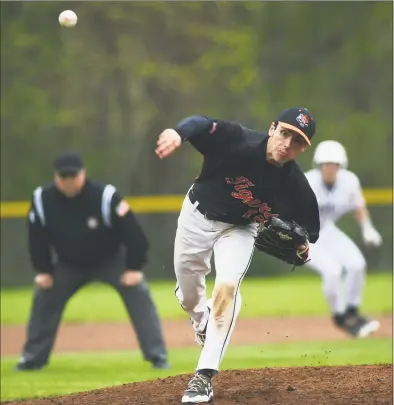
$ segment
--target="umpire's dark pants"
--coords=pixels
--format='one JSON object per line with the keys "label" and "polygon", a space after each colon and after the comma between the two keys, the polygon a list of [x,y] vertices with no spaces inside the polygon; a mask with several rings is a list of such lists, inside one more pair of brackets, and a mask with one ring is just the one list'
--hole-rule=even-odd
{"label": "umpire's dark pants", "polygon": [[148,283],[144,280],[139,286],[127,287],[120,284],[121,275],[125,269],[123,255],[119,255],[103,266],[93,272],[87,272],[80,269],[75,269],[60,263],[56,267],[54,273],[54,283],[51,289],[44,290],[36,287],[34,294],[31,312],[27,330],[27,340],[24,346],[21,361],[33,363],[39,365],[44,365],[48,363],[49,357],[54,344],[60,321],[67,301],[83,286],[95,280],[107,283],[114,287],[120,295],[124,303],[137,336],[145,360],[153,362],[167,359],[167,355],[159,318],[149,290]]}

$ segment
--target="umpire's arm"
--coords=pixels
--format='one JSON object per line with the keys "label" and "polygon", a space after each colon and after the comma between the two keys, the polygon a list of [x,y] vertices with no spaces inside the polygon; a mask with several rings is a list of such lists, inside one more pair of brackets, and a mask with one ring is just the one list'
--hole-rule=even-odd
{"label": "umpire's arm", "polygon": [[127,202],[116,192],[113,196],[111,203],[111,213],[112,221],[115,231],[118,235],[126,248],[126,269],[133,270],[141,270],[147,261],[147,253],[149,246],[148,241],[142,229],[131,210]]}
{"label": "umpire's arm", "polygon": [[33,201],[32,200],[28,217],[28,231],[29,253],[34,270],[38,273],[43,273],[52,274],[54,270],[51,253],[51,247],[47,231],[41,221]]}

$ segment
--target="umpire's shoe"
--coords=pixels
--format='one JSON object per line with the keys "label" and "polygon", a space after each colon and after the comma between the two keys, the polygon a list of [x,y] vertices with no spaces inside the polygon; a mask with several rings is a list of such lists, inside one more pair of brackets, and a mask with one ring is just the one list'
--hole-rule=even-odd
{"label": "umpire's shoe", "polygon": [[210,376],[203,374],[196,373],[192,379],[190,380],[182,398],[182,403],[210,403],[213,399],[213,392],[211,380]]}
{"label": "umpire's shoe", "polygon": [[155,369],[169,369],[171,368],[169,363],[168,362],[165,358],[159,358],[152,361],[152,367]]}
{"label": "umpire's shoe", "polygon": [[40,370],[45,367],[45,364],[38,364],[27,361],[21,361],[14,367],[14,371],[36,371]]}

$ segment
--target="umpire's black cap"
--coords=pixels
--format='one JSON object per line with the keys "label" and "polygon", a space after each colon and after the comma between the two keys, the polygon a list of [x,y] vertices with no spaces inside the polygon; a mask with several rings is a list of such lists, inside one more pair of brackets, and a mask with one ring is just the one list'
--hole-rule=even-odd
{"label": "umpire's black cap", "polygon": [[69,151],[61,154],[57,156],[53,164],[53,167],[56,173],[61,177],[74,176],[80,172],[84,167],[83,161],[81,155],[77,152]]}
{"label": "umpire's black cap", "polygon": [[276,121],[282,125],[283,127],[293,131],[304,138],[308,145],[311,145],[311,139],[315,133],[316,127],[316,122],[311,114],[308,109],[299,107],[295,107],[284,110],[277,119]]}

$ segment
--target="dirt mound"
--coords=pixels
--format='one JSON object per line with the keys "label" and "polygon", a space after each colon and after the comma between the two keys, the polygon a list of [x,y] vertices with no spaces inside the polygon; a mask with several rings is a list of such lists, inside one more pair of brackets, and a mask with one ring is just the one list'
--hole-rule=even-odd
{"label": "dirt mound", "polygon": [[[392,405],[392,388],[393,374],[391,365],[366,365],[362,366],[277,368],[253,370],[241,370],[223,371],[214,379],[215,405],[262,405],[266,404],[307,405],[343,405],[347,404],[356,405]],[[83,405],[87,404],[114,405],[171,405],[180,404],[181,395],[191,375],[180,376],[119,386],[60,397],[16,402],[11,402],[7,404],[40,405]]]}

